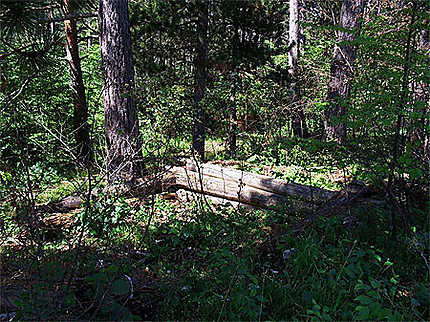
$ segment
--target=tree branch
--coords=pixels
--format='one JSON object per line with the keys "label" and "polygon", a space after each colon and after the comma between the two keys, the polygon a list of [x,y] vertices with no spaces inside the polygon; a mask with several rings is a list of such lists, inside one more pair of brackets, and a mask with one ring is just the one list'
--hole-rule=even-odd
{"label": "tree branch", "polygon": [[61,17],[57,17],[50,19],[44,19],[41,21],[50,23],[55,22],[62,22],[66,20],[77,19],[82,19],[86,18],[97,17],[98,16],[97,12],[90,12],[92,13],[82,14],[76,14],[68,15]]}

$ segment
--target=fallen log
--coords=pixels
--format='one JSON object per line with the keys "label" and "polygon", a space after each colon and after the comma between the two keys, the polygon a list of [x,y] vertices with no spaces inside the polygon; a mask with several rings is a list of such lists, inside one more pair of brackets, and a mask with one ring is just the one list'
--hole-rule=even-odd
{"label": "fallen log", "polygon": [[241,185],[254,188],[258,190],[264,191],[314,204],[319,204],[324,203],[328,200],[336,196],[338,192],[300,184],[286,182],[286,181],[263,175],[255,174],[243,171],[211,164],[198,164],[191,160],[187,160],[185,167],[187,170],[198,173],[203,177],[217,178],[227,181],[239,182]]}
{"label": "fallen log", "polygon": [[168,171],[175,178],[177,186],[183,189],[218,198],[214,203],[220,203],[219,198],[255,207],[268,209],[281,208],[291,213],[298,212],[312,215],[327,216],[333,213],[338,213],[353,204],[380,206],[385,202],[369,198],[370,192],[364,183],[360,181],[353,181],[340,191],[333,191],[315,187],[293,183],[270,177],[211,164],[200,164],[188,159],[183,167],[174,167]]}
{"label": "fallen log", "polygon": [[[133,187],[127,187],[123,185],[112,185],[103,189],[103,195],[129,198],[142,197],[167,191],[171,186],[175,185],[175,179],[171,174],[167,173],[150,177],[139,178]],[[46,213],[63,213],[84,207],[88,197],[83,193],[80,195],[68,196],[58,201],[49,202],[45,204],[37,205],[36,210],[37,213],[45,212]],[[97,200],[100,195],[97,190],[91,191],[91,200]]]}
{"label": "fallen log", "polygon": [[374,206],[383,207],[386,203],[381,200],[377,200],[366,198],[369,196],[370,192],[364,182],[356,180],[351,183],[338,193],[336,197],[329,200],[323,205],[314,210],[312,213],[308,213],[302,221],[298,222],[293,230],[297,233],[300,233],[304,231],[305,227],[312,223],[317,217],[330,217],[330,216],[342,213],[347,214],[352,204],[357,204],[361,207],[376,207]]}
{"label": "fallen log", "polygon": [[278,194],[271,191],[263,190],[244,183],[240,181],[228,180],[211,176],[203,173],[194,172],[182,167],[175,167],[168,171],[173,174],[176,180],[176,186],[187,190],[212,196],[267,209],[284,207],[292,212],[302,209],[309,209],[310,204],[300,200]]}
{"label": "fallen log", "polygon": [[236,208],[242,207],[248,210],[259,209],[259,208],[251,205],[218,197],[213,196],[201,193],[194,192],[183,189],[179,189],[176,193],[176,199],[185,204],[192,202],[200,202],[198,201],[204,202],[209,201],[211,205],[230,205]]}
{"label": "fallen log", "polygon": [[[149,195],[167,191],[182,189],[189,191],[185,194],[182,192],[178,194],[178,199],[189,200],[198,198],[204,195],[215,203],[231,203],[235,206],[243,205],[253,207],[267,209],[280,208],[290,213],[302,212],[327,215],[333,208],[341,208],[365,196],[366,192],[365,186],[361,185],[357,191],[351,190],[349,186],[341,191],[334,191],[288,182],[267,176],[247,172],[211,164],[198,164],[188,159],[182,167],[173,167],[155,176],[140,179],[134,187],[126,189],[108,188],[104,192],[110,195],[141,198]],[[47,212],[64,212],[81,207],[84,203],[82,197],[70,197],[60,201],[40,206],[39,210]],[[192,199],[189,192],[198,193]],[[97,194],[91,198],[98,199]]]}

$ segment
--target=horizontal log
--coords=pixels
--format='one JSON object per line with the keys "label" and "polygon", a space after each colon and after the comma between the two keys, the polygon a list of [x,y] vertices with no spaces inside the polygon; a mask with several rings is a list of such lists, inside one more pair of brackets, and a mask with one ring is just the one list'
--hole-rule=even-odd
{"label": "horizontal log", "polygon": [[68,212],[68,211],[80,208],[83,206],[84,200],[82,197],[78,196],[69,196],[57,201],[51,202],[47,204],[37,206],[36,209],[37,212],[56,213]]}
{"label": "horizontal log", "polygon": [[229,168],[221,167],[217,165],[209,164],[197,164],[191,160],[187,160],[186,165],[186,169],[199,173],[205,177],[209,177],[218,178],[227,181],[232,181],[239,182],[244,186],[248,186],[253,188],[304,201],[310,202],[314,204],[321,204],[336,196],[338,192],[301,184],[291,183],[278,179],[263,175],[255,174],[239,170]]}
{"label": "horizontal log", "polygon": [[[153,194],[178,188],[187,190],[187,193],[181,192],[176,196],[183,200],[193,200],[205,196],[215,204],[223,204],[229,202],[235,206],[244,205],[249,208],[282,209],[290,213],[304,212],[325,215],[329,214],[335,208],[341,208],[354,202],[361,203],[369,201],[366,186],[362,183],[358,185],[348,185],[343,191],[333,191],[294,183],[290,183],[274,178],[210,164],[197,164],[189,159],[182,167],[175,167],[168,169],[164,172],[153,176],[139,179],[134,187],[112,186],[105,188],[104,192],[110,195],[141,198]],[[53,212],[65,212],[82,207],[85,202],[80,196],[66,198],[62,200],[37,207],[38,211]],[[95,191],[92,199],[96,200],[99,196]]]}
{"label": "horizontal log", "polygon": [[202,193],[208,195],[238,202],[244,203],[263,208],[269,208],[274,207],[278,208],[283,207],[293,212],[305,208],[309,208],[309,205],[300,200],[285,196],[272,192],[255,188],[237,181],[229,180],[222,178],[212,177],[208,175],[195,172],[182,167],[174,167],[168,171],[175,176],[176,182],[176,186],[195,192]]}
{"label": "horizontal log", "polygon": [[176,199],[184,203],[194,202],[201,201],[205,202],[207,200],[213,205],[227,205],[229,204],[235,208],[239,208],[241,207],[250,210],[259,208],[248,204],[217,197],[195,192],[193,192],[183,189],[179,189],[176,193]]}
{"label": "horizontal log", "polygon": [[[136,183],[132,188],[124,185],[112,185],[108,186],[103,189],[103,194],[119,197],[123,196],[123,197],[127,198],[142,197],[159,193],[163,191],[167,191],[169,187],[175,184],[175,179],[170,173],[153,176],[149,176],[137,179]],[[86,197],[83,193],[82,196],[77,195],[66,197],[58,201],[54,201],[46,204],[37,205],[36,212],[57,213],[63,213],[84,207],[86,202]],[[96,188],[91,193],[91,200],[96,200],[100,197]]]}

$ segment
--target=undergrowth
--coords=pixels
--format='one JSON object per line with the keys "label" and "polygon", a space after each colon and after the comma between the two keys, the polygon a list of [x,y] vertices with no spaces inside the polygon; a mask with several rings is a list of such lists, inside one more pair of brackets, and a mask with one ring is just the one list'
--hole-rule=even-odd
{"label": "undergrowth", "polygon": [[[82,319],[127,320],[155,319],[166,320],[276,320],[295,319],[354,320],[427,320],[429,312],[428,276],[420,254],[429,255],[428,231],[425,223],[412,217],[413,231],[401,231],[397,241],[392,241],[387,226],[388,214],[384,210],[366,209],[354,210],[352,214],[316,219],[300,236],[292,231],[299,218],[269,211],[246,212],[226,206],[209,208],[203,204],[192,207],[179,206],[160,198],[137,206],[120,199],[92,205],[91,216],[83,227],[83,211],[75,216],[75,223],[65,236],[43,241],[41,249],[36,244],[2,245],[2,285],[19,285],[19,291],[14,291],[17,319]],[[84,226],[84,239],[76,256],[76,237]]]}
{"label": "undergrowth", "polygon": [[[194,204],[183,204],[166,198],[169,194],[143,199],[128,199],[104,193],[103,177],[93,176],[90,183],[86,177],[75,177],[65,181],[55,170],[38,165],[32,168],[18,180],[4,171],[1,192],[9,197],[0,203],[1,311],[18,320],[326,320],[429,320],[429,274],[426,260],[430,254],[430,237],[428,222],[428,202],[419,199],[398,219],[396,237],[392,233],[392,209],[372,204],[358,208],[353,206],[326,217],[316,216],[299,234],[296,227],[306,216],[299,213],[291,215],[290,211],[255,210],[251,212],[226,206],[210,206],[203,200]],[[245,152],[234,166],[253,172],[271,175],[285,180],[339,190],[354,179],[364,180],[369,184],[377,184],[361,170],[361,164],[343,151],[328,149],[314,140],[300,145],[285,140],[280,148]],[[37,210],[37,204],[54,200],[78,190],[82,192],[91,186],[97,193],[97,197],[74,211],[54,215]],[[275,152],[284,156],[276,161]],[[33,189],[31,195],[27,189],[30,183]]]}

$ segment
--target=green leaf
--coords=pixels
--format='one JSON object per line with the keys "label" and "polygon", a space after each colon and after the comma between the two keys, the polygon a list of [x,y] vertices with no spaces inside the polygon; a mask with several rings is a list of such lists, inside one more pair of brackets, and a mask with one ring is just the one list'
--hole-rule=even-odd
{"label": "green leaf", "polygon": [[410,170],[409,168],[410,179],[413,179],[411,180],[421,177],[423,173],[422,173],[421,169],[417,168],[411,168]]}
{"label": "green leaf", "polygon": [[353,300],[359,301],[362,305],[367,305],[374,302],[375,300],[372,298],[368,296],[364,295],[361,295],[357,297]]}
{"label": "green leaf", "polygon": [[387,266],[391,266],[394,264],[390,261],[388,260],[383,264]]}
{"label": "green leaf", "polygon": [[372,287],[375,288],[379,288],[380,284],[379,281],[375,280],[372,279],[370,282]]}
{"label": "green leaf", "polygon": [[309,305],[312,303],[312,299],[313,297],[311,292],[307,291],[306,290],[303,294],[303,297],[306,304]]}
{"label": "green leaf", "polygon": [[367,291],[371,289],[372,288],[368,285],[364,284],[357,284],[354,288],[355,291],[359,291],[362,290]]}
{"label": "green leaf", "polygon": [[367,306],[357,306],[355,310],[359,312],[357,319],[360,320],[367,320],[369,317],[370,310],[369,309]]}
{"label": "green leaf", "polygon": [[71,293],[66,296],[65,304],[69,306],[71,306],[75,304],[76,302],[76,297],[74,293]]}
{"label": "green leaf", "polygon": [[354,279],[356,278],[356,275],[354,271],[355,271],[355,265],[351,264],[350,264],[346,267],[345,268],[345,272],[348,276],[349,278]]}
{"label": "green leaf", "polygon": [[266,298],[261,295],[257,295],[256,298],[257,300],[263,303],[267,303],[268,301]]}
{"label": "green leaf", "polygon": [[378,292],[374,290],[372,291],[371,291],[368,293],[367,294],[372,298],[378,300],[380,299],[380,296]]}
{"label": "green leaf", "polygon": [[386,311],[382,308],[381,304],[377,302],[373,303],[369,306],[369,308],[373,318],[383,319],[386,315]]}
{"label": "green leaf", "polygon": [[398,284],[400,282],[394,277],[393,276],[390,280],[390,282],[394,284]]}
{"label": "green leaf", "polygon": [[113,282],[111,290],[113,295],[123,295],[128,293],[129,291],[129,286],[130,288],[129,282],[123,279],[119,279]]}
{"label": "green leaf", "polygon": [[106,273],[113,274],[117,272],[118,272],[119,268],[116,264],[114,264],[110,265],[110,266],[106,268]]}

